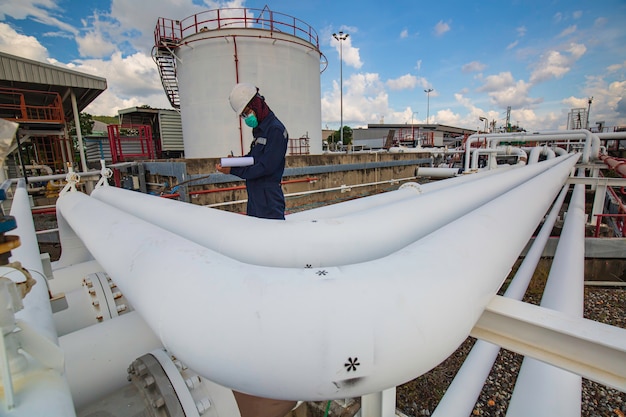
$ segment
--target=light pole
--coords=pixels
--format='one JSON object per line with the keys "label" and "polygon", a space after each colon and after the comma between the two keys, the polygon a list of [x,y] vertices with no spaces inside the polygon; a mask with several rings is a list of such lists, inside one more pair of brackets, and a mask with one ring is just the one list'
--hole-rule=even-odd
{"label": "light pole", "polygon": [[411,126],[412,124],[412,139],[415,144],[416,142],[414,134],[414,129],[413,116],[419,113],[417,111],[412,113]]}
{"label": "light pole", "polygon": [[480,122],[481,121],[484,121],[485,127],[484,133],[488,133],[488,129],[487,124],[488,119],[485,117],[481,117],[483,116],[479,117]]}
{"label": "light pole", "polygon": [[427,124],[429,124],[429,94],[434,90],[431,88],[427,88],[429,89],[425,89],[424,92],[427,93]]}
{"label": "light pole", "polygon": [[343,134],[343,79],[342,70],[343,62],[342,55],[343,43],[349,36],[349,34],[345,34],[340,30],[339,33],[333,33],[333,37],[340,43],[340,140],[343,146],[344,145]]}

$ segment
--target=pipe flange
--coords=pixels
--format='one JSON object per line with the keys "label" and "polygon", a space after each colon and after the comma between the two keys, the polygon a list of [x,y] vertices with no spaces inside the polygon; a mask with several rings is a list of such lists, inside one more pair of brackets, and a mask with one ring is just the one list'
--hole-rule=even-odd
{"label": "pipe flange", "polygon": [[407,183],[403,183],[398,189],[412,188],[417,191],[418,194],[421,194],[423,192],[422,188],[420,184],[416,182],[405,182]]}
{"label": "pipe flange", "polygon": [[96,316],[97,321],[101,322],[124,314],[133,311],[133,309],[116,285],[107,274],[102,272],[87,275],[83,280],[82,284],[88,293]]}
{"label": "pipe flange", "polygon": [[131,363],[127,370],[128,374],[128,380],[136,387],[143,398],[146,405],[145,414],[148,417],[167,417],[182,416],[186,415],[182,409],[175,391],[167,375],[155,357],[151,354],[145,354]]}

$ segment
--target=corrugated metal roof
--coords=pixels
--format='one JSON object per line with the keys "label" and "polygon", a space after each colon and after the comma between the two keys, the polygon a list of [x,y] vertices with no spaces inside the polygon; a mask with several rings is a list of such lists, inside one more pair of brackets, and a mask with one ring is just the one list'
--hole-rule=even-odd
{"label": "corrugated metal roof", "polygon": [[69,120],[72,116],[72,107],[70,97],[70,89],[76,95],[78,111],[80,112],[86,107],[107,88],[107,83],[105,78],[83,73],[77,71],[0,52],[0,87],[20,89],[33,91],[56,92],[62,97],[64,113]]}
{"label": "corrugated metal roof", "polygon": [[87,88],[101,90],[105,90],[107,87],[106,79],[72,70],[0,52],[0,79],[5,80],[26,83],[72,87]]}

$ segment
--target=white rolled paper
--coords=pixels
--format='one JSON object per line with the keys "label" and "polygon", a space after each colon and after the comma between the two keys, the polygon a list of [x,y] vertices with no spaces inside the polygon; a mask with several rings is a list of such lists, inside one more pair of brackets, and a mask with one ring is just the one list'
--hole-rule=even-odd
{"label": "white rolled paper", "polygon": [[254,158],[252,157],[231,157],[229,158],[221,158],[221,165],[224,167],[237,167],[250,166],[254,164]]}

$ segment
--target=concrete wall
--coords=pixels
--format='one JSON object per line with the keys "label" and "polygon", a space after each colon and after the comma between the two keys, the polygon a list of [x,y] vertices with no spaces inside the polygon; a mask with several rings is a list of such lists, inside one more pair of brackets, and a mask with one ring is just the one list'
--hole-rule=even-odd
{"label": "concrete wall", "polygon": [[[414,181],[415,169],[419,166],[430,166],[430,154],[368,154],[357,154],[306,155],[296,156],[287,156],[283,188],[286,198],[287,212],[297,211],[317,206],[346,200],[374,193],[397,189],[403,182]],[[247,198],[244,181],[233,177],[228,177],[216,172],[215,168],[218,158],[204,158],[200,159],[181,159],[164,162],[164,164],[176,162],[184,171],[185,184],[181,181],[182,175],[177,176],[160,173],[151,165],[146,166],[147,183],[170,183],[168,194],[178,184],[183,184],[174,190],[182,194],[180,199],[202,205],[212,205],[243,200]],[[245,202],[218,206],[226,211],[245,212]],[[337,190],[306,195],[289,197],[289,194],[315,191],[337,187]],[[360,184],[375,183],[396,180],[392,183],[355,187]]]}

